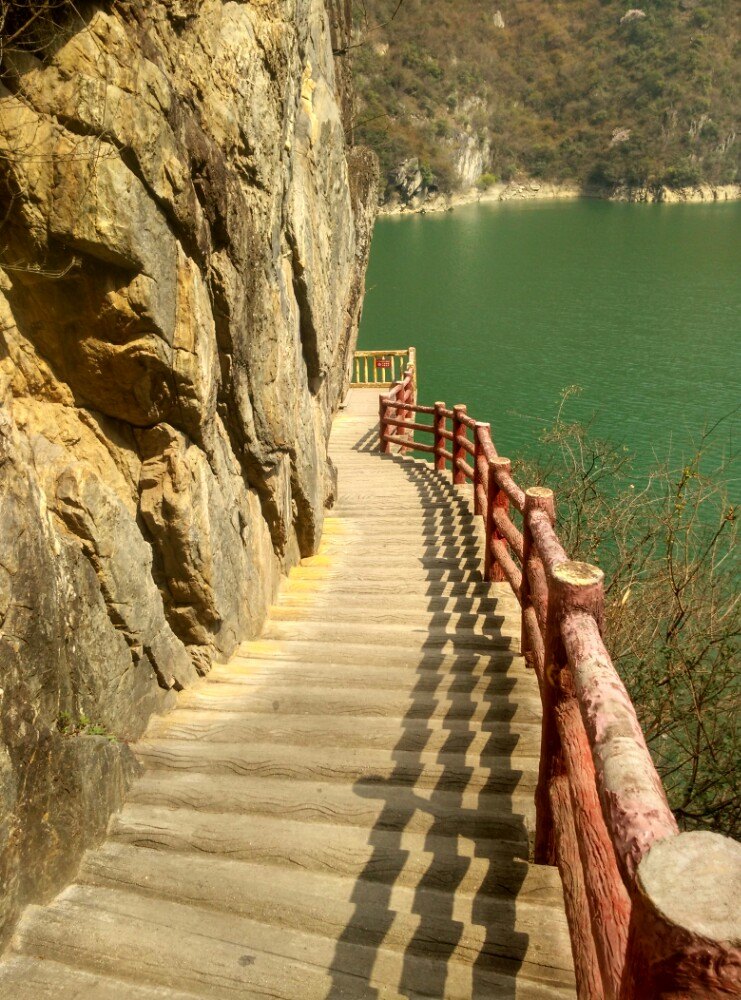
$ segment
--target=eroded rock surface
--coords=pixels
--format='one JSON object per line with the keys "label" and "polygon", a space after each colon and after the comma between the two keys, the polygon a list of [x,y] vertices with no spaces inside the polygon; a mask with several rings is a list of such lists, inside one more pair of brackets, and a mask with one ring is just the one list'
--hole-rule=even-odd
{"label": "eroded rock surface", "polygon": [[70,876],[83,848],[101,833],[135,766],[126,742],[140,735],[150,717],[244,638],[257,634],[281,573],[319,541],[325,503],[335,487],[326,451],[331,419],[343,395],[357,328],[375,199],[375,162],[363,149],[347,149],[341,109],[350,105],[337,80],[332,51],[338,13],[331,26],[322,0],[237,2],[161,0],[84,5],[43,52],[8,52],[0,92],[0,245],[0,796],[0,944],[25,900],[46,898]]}

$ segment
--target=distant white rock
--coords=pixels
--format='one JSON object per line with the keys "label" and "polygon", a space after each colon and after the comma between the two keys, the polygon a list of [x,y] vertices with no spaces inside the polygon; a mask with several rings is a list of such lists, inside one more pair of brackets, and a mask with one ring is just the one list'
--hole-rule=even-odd
{"label": "distant white rock", "polygon": [[631,129],[627,128],[617,128],[612,132],[611,144],[616,144],[628,141],[631,134]]}
{"label": "distant white rock", "polygon": [[494,27],[501,29],[505,29],[505,23],[502,15],[500,10],[497,10],[493,16],[493,21]]}
{"label": "distant white rock", "polygon": [[630,9],[620,18],[620,25],[627,23],[644,19],[648,16],[642,9],[634,8],[635,9]]}
{"label": "distant white rock", "polygon": [[467,189],[473,187],[488,167],[491,154],[489,140],[472,134],[460,133],[453,138],[453,161],[455,170],[462,188]]}

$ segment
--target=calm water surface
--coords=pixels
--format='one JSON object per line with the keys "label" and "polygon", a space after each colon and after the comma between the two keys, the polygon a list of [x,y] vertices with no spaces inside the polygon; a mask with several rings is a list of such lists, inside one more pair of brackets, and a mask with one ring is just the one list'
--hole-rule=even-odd
{"label": "calm water surface", "polygon": [[[655,455],[679,460],[704,427],[731,413],[741,401],[740,319],[741,203],[705,206],[624,205],[585,200],[580,202],[473,206],[440,215],[380,219],[375,230],[360,339],[361,348],[401,348],[413,344],[418,350],[421,401],[465,402],[476,419],[490,420],[498,451],[511,457],[536,444],[541,429],[554,417],[563,388],[577,383],[584,391],[568,403],[567,417],[585,420],[594,416],[597,433],[629,446],[636,454],[637,472],[647,469]],[[738,411],[714,434],[713,458],[730,447],[739,427]]]}

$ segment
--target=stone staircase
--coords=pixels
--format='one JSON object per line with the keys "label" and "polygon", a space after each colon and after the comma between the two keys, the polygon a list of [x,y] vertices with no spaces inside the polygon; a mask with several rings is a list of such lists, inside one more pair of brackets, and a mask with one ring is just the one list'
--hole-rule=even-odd
{"label": "stone staircase", "polygon": [[377,395],[355,390],[334,427],[330,451],[339,470],[340,500],[327,519],[320,553],[290,573],[260,640],[243,644],[229,663],[180,696],[176,711],[154,720],[136,750],[144,769],[102,847],[87,854],[76,881],[47,906],[28,907],[0,970],[0,1000],[190,1000],[441,997],[459,1000],[574,997],[571,949],[558,871],[528,863],[540,738],[540,702],[535,678],[519,655],[519,608],[507,584],[482,583],[478,519],[471,516],[467,497],[424,462],[378,454],[373,448]]}

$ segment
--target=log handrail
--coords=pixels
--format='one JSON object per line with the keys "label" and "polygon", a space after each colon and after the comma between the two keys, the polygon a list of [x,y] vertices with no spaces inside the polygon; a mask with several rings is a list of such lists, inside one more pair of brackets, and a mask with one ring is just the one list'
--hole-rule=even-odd
{"label": "log handrail", "polygon": [[[713,833],[680,833],[649,751],[634,707],[602,640],[604,605],[603,574],[597,567],[570,560],[557,535],[553,492],[540,486],[523,490],[512,477],[510,460],[497,455],[489,425],[471,418],[463,404],[417,405],[417,377],[412,361],[379,401],[379,446],[382,453],[417,451],[432,455],[437,472],[451,471],[453,485],[473,484],[474,513],[484,519],[484,579],[509,583],[521,606],[521,650],[538,679],[543,707],[540,766],[536,798],[535,862],[560,867],[580,1000],[639,1000],[646,997],[719,998],[741,993],[741,954],[738,938],[728,940],[727,927],[717,916],[717,899],[736,901],[711,864],[703,868],[704,883],[692,886],[685,910],[667,904],[666,880],[672,879],[671,863],[677,863],[677,878],[683,878],[687,857],[698,857],[697,838],[734,870],[736,843]],[[415,434],[431,434],[432,445],[415,440]],[[433,417],[429,424],[414,420],[415,413]],[[369,352],[373,357],[393,352]]]}

